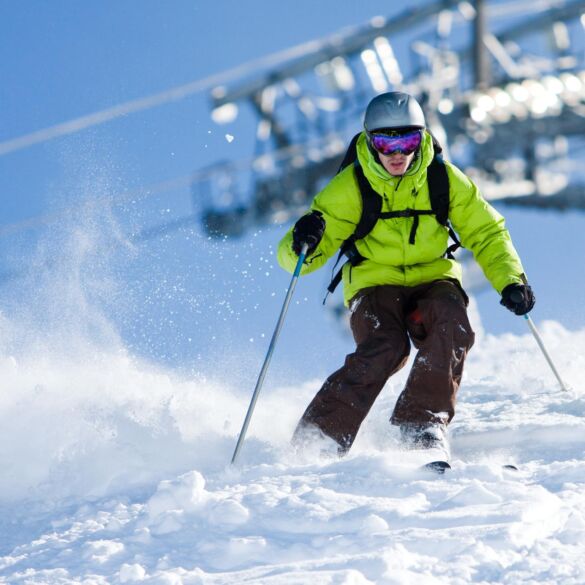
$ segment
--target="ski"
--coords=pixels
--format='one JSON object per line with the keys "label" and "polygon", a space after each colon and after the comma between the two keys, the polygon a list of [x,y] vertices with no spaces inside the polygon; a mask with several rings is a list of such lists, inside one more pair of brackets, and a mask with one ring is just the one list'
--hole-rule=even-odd
{"label": "ski", "polygon": [[[422,466],[421,469],[426,470],[432,471],[437,474],[442,475],[444,474],[446,470],[451,470],[451,465],[447,461],[441,460],[437,460],[428,463]],[[502,469],[514,471],[518,471],[518,467],[514,465],[510,464],[502,465]]]}
{"label": "ski", "polygon": [[429,470],[440,475],[444,474],[446,470],[451,469],[450,464],[446,461],[440,460],[436,460],[438,461],[433,461],[423,465],[422,469]]}

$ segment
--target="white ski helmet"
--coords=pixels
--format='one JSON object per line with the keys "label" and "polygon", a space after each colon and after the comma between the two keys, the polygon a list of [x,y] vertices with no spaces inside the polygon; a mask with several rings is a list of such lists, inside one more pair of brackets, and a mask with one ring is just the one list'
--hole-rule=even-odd
{"label": "white ski helmet", "polygon": [[424,114],[420,104],[411,95],[401,92],[395,91],[381,94],[371,100],[366,109],[364,120],[364,127],[367,132],[384,129],[403,128],[415,128],[424,129],[426,125]]}

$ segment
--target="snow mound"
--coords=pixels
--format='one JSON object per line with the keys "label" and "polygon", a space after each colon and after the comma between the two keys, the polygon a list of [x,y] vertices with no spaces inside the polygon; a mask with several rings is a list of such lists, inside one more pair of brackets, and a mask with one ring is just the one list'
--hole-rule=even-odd
{"label": "snow mound", "polygon": [[[2,516],[0,548],[0,584],[211,584],[453,584],[584,583],[585,525],[585,396],[580,379],[585,351],[585,332],[569,332],[553,322],[542,327],[543,337],[574,391],[561,392],[530,336],[485,337],[471,355],[460,394],[459,412],[452,426],[453,470],[442,477],[419,469],[417,460],[400,451],[387,420],[406,373],[391,380],[367,419],[351,453],[344,460],[301,458],[287,446],[293,427],[320,381],[310,381],[298,388],[265,388],[237,466],[228,466],[250,395],[213,380],[188,378],[141,363],[122,352],[82,355],[82,359],[0,356],[0,373],[5,389],[0,398],[0,426],[8,438],[0,447],[3,474],[0,489]],[[505,468],[505,464],[516,464],[518,471]]]}

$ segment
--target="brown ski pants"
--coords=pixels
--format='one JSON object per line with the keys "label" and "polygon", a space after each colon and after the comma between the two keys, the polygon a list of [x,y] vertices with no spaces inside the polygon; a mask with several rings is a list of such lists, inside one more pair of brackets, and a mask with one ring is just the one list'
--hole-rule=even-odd
{"label": "brown ski pants", "polygon": [[404,390],[399,396],[390,422],[395,425],[438,423],[448,424],[454,416],[456,395],[461,379],[465,358],[474,341],[474,335],[469,322],[466,309],[467,299],[459,285],[451,281],[443,280],[413,287],[387,285],[361,290],[351,303],[351,328],[357,346],[355,352],[347,356],[344,365],[327,379],[304,413],[295,432],[294,442],[308,429],[316,428],[337,442],[341,453],[349,450],[363,421],[389,377],[405,365],[410,351],[410,338],[418,351]]}

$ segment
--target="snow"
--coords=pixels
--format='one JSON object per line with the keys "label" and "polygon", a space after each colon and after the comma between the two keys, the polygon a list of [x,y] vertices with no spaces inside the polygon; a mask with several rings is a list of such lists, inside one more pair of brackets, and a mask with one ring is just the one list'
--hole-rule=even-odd
{"label": "snow", "polygon": [[[139,360],[114,343],[109,350],[81,345],[68,355],[47,348],[9,353],[10,343],[0,343],[0,427],[3,433],[0,456],[3,472],[0,482],[0,583],[11,584],[286,584],[451,584],[585,583],[585,522],[585,399],[581,377],[585,352],[585,331],[569,331],[551,321],[541,327],[544,341],[573,390],[562,392],[528,331],[524,336],[480,334],[467,364],[456,418],[451,426],[453,469],[443,477],[419,469],[418,455],[402,452],[387,420],[409,368],[390,380],[363,426],[351,453],[342,460],[294,452],[288,442],[296,421],[322,381],[314,379],[293,387],[264,387],[237,465],[228,465],[251,393],[216,379],[185,375]],[[507,464],[518,465],[518,472],[503,467]],[[3,332],[12,326],[3,318]]]}

